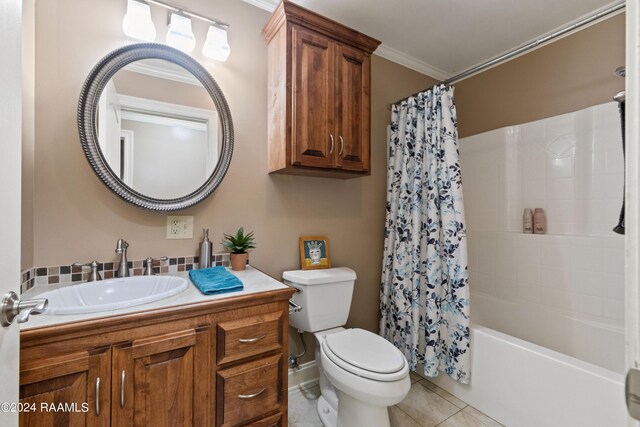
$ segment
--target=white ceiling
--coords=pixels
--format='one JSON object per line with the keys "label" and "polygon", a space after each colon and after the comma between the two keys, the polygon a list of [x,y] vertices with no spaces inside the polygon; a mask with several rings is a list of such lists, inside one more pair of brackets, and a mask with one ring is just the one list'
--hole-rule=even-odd
{"label": "white ceiling", "polygon": [[[294,0],[294,2],[382,41],[376,54],[437,78],[444,79],[550,33],[578,19],[614,4],[612,0],[396,0]],[[243,0],[272,12],[279,0]]]}

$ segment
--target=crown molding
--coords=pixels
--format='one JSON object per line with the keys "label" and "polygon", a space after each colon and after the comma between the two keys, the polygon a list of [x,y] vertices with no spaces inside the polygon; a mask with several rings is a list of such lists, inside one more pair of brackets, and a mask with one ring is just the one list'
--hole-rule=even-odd
{"label": "crown molding", "polygon": [[[422,61],[396,49],[381,44],[374,53],[375,54],[391,61],[439,80],[444,80],[452,75],[440,69]],[[242,0],[245,2],[252,5],[269,12],[273,12],[277,6],[278,0]]]}
{"label": "crown molding", "polygon": [[398,50],[383,44],[382,43],[374,53],[374,54],[379,56],[436,79],[440,81],[445,80],[451,76],[452,74],[418,59]]}
{"label": "crown molding", "polygon": [[277,6],[278,2],[277,0],[274,1],[270,0],[242,0],[247,3],[269,12],[273,12]]}

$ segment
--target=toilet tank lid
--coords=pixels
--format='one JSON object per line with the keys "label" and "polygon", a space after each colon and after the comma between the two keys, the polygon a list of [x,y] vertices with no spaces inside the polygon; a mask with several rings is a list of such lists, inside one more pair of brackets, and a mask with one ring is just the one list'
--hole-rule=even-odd
{"label": "toilet tank lid", "polygon": [[355,271],[349,268],[343,267],[336,268],[311,270],[303,270],[285,271],[283,274],[283,279],[295,284],[304,285],[314,285],[340,282],[347,281],[354,281],[357,277]]}

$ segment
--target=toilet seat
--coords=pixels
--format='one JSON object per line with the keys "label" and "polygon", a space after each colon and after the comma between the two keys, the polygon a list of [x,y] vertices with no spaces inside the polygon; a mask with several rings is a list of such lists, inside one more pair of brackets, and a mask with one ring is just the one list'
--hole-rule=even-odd
{"label": "toilet seat", "polygon": [[388,382],[400,380],[408,374],[408,365],[402,353],[393,345],[381,337],[368,331],[360,329],[349,329],[339,332],[325,335],[322,341],[321,349],[326,356],[339,367],[352,374],[365,378],[377,381]]}

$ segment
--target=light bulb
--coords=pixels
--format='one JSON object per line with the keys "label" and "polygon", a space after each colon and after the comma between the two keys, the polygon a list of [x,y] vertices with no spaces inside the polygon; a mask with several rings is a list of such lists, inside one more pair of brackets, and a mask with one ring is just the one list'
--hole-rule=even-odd
{"label": "light bulb", "polygon": [[172,12],[170,20],[169,28],[166,39],[167,44],[173,47],[186,52],[192,52],[194,49],[196,41],[192,31],[191,20],[184,16]]}
{"label": "light bulb", "polygon": [[127,12],[123,20],[122,26],[125,34],[130,37],[141,40],[151,42],[155,41],[156,33],[155,27],[151,19],[150,8],[147,3],[136,0],[128,0],[127,5]]}
{"label": "light bulb", "polygon": [[223,62],[227,60],[230,54],[230,47],[227,38],[227,30],[213,25],[208,30],[206,42],[204,44],[202,54],[206,57]]}

